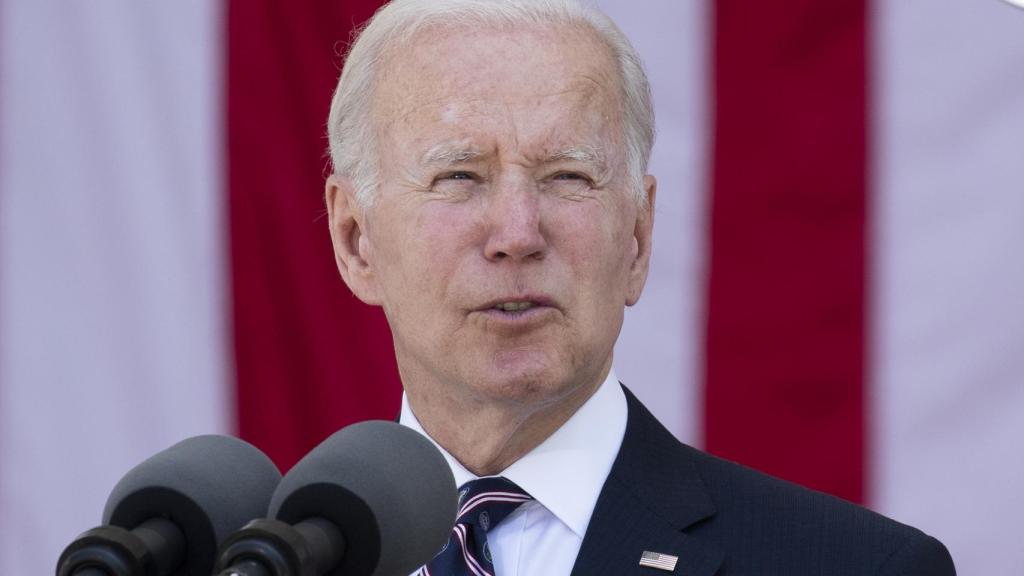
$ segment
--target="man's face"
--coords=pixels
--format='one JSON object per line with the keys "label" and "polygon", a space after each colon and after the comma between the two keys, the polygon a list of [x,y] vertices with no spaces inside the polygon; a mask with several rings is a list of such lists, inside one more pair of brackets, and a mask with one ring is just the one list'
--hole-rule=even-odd
{"label": "man's face", "polygon": [[[365,267],[345,278],[363,301],[382,305],[392,328],[400,370],[409,395],[442,393],[484,401],[551,403],[584,387],[597,385],[610,366],[614,343],[620,330],[624,307],[637,301],[646,276],[651,223],[648,210],[640,208],[627,188],[619,83],[609,51],[587,32],[554,29],[538,31],[452,30],[428,33],[385,63],[378,79],[375,120],[380,139],[381,185],[373,206],[360,216],[354,244]],[[648,178],[646,192],[653,202],[654,179]]]}

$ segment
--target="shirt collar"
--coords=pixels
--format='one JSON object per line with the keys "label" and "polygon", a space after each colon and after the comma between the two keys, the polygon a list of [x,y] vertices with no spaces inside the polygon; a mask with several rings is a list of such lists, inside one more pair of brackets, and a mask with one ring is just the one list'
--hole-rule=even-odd
{"label": "shirt collar", "polygon": [[[622,443],[627,421],[627,403],[614,371],[610,370],[608,376],[598,389],[577,411],[572,417],[542,443],[500,473],[526,491],[578,536],[584,536],[599,495]],[[413,413],[404,394],[400,422],[424,435],[437,446],[450,466],[458,486],[477,478],[425,432]]]}

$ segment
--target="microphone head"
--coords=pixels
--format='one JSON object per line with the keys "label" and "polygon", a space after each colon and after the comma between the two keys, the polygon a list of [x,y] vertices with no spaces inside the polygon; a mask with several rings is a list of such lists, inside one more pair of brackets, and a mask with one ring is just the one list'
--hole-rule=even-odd
{"label": "microphone head", "polygon": [[251,520],[265,515],[270,498],[281,477],[279,470],[265,454],[247,442],[229,436],[203,435],[184,440],[156,454],[130,470],[114,487],[104,509],[103,523],[124,528],[129,530],[154,517],[167,518],[176,524],[186,537],[187,551],[185,563],[175,574],[189,575],[209,574],[212,570],[218,545],[229,535]]}
{"label": "microphone head", "polygon": [[448,540],[457,515],[457,487],[447,462],[431,442],[420,434],[397,423],[385,421],[368,421],[346,427],[329,437],[295,465],[283,478],[270,503],[270,517],[292,524],[314,517],[324,518],[334,523],[345,536],[345,553],[340,565],[326,576],[405,576],[429,561]]}

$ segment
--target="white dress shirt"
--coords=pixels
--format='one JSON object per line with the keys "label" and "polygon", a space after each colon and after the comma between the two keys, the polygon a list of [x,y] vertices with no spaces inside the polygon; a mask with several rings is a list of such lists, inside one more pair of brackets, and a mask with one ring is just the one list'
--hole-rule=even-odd
{"label": "white dress shirt", "polygon": [[[499,474],[515,483],[536,499],[524,504],[488,533],[488,542],[493,559],[496,576],[569,576],[573,566],[599,495],[622,443],[627,421],[627,402],[613,370],[592,397],[560,428],[542,443]],[[439,448],[450,466],[458,486],[477,478],[425,432],[410,408],[407,398],[403,395],[400,422],[426,436]]]}

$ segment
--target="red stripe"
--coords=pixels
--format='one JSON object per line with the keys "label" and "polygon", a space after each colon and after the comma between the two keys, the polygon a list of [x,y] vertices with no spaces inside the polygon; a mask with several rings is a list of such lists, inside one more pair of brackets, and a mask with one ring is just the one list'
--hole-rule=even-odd
{"label": "red stripe", "polygon": [[326,157],[324,129],[330,99],[341,61],[337,54],[349,39],[352,27],[368,18],[380,3],[375,0],[281,2],[274,0],[236,0],[228,2],[227,96],[226,100],[232,292],[239,432],[285,468],[334,430],[354,421],[370,418],[393,418],[399,409],[400,387],[389,333],[381,311],[359,303],[342,283],[335,268],[322,201]]}
{"label": "red stripe", "polygon": [[864,501],[864,404],[867,175],[866,48],[867,22],[866,0],[763,2],[752,0],[725,0],[715,3],[714,146],[710,268],[706,346],[706,447],[713,452],[783,477],[857,501]]}

